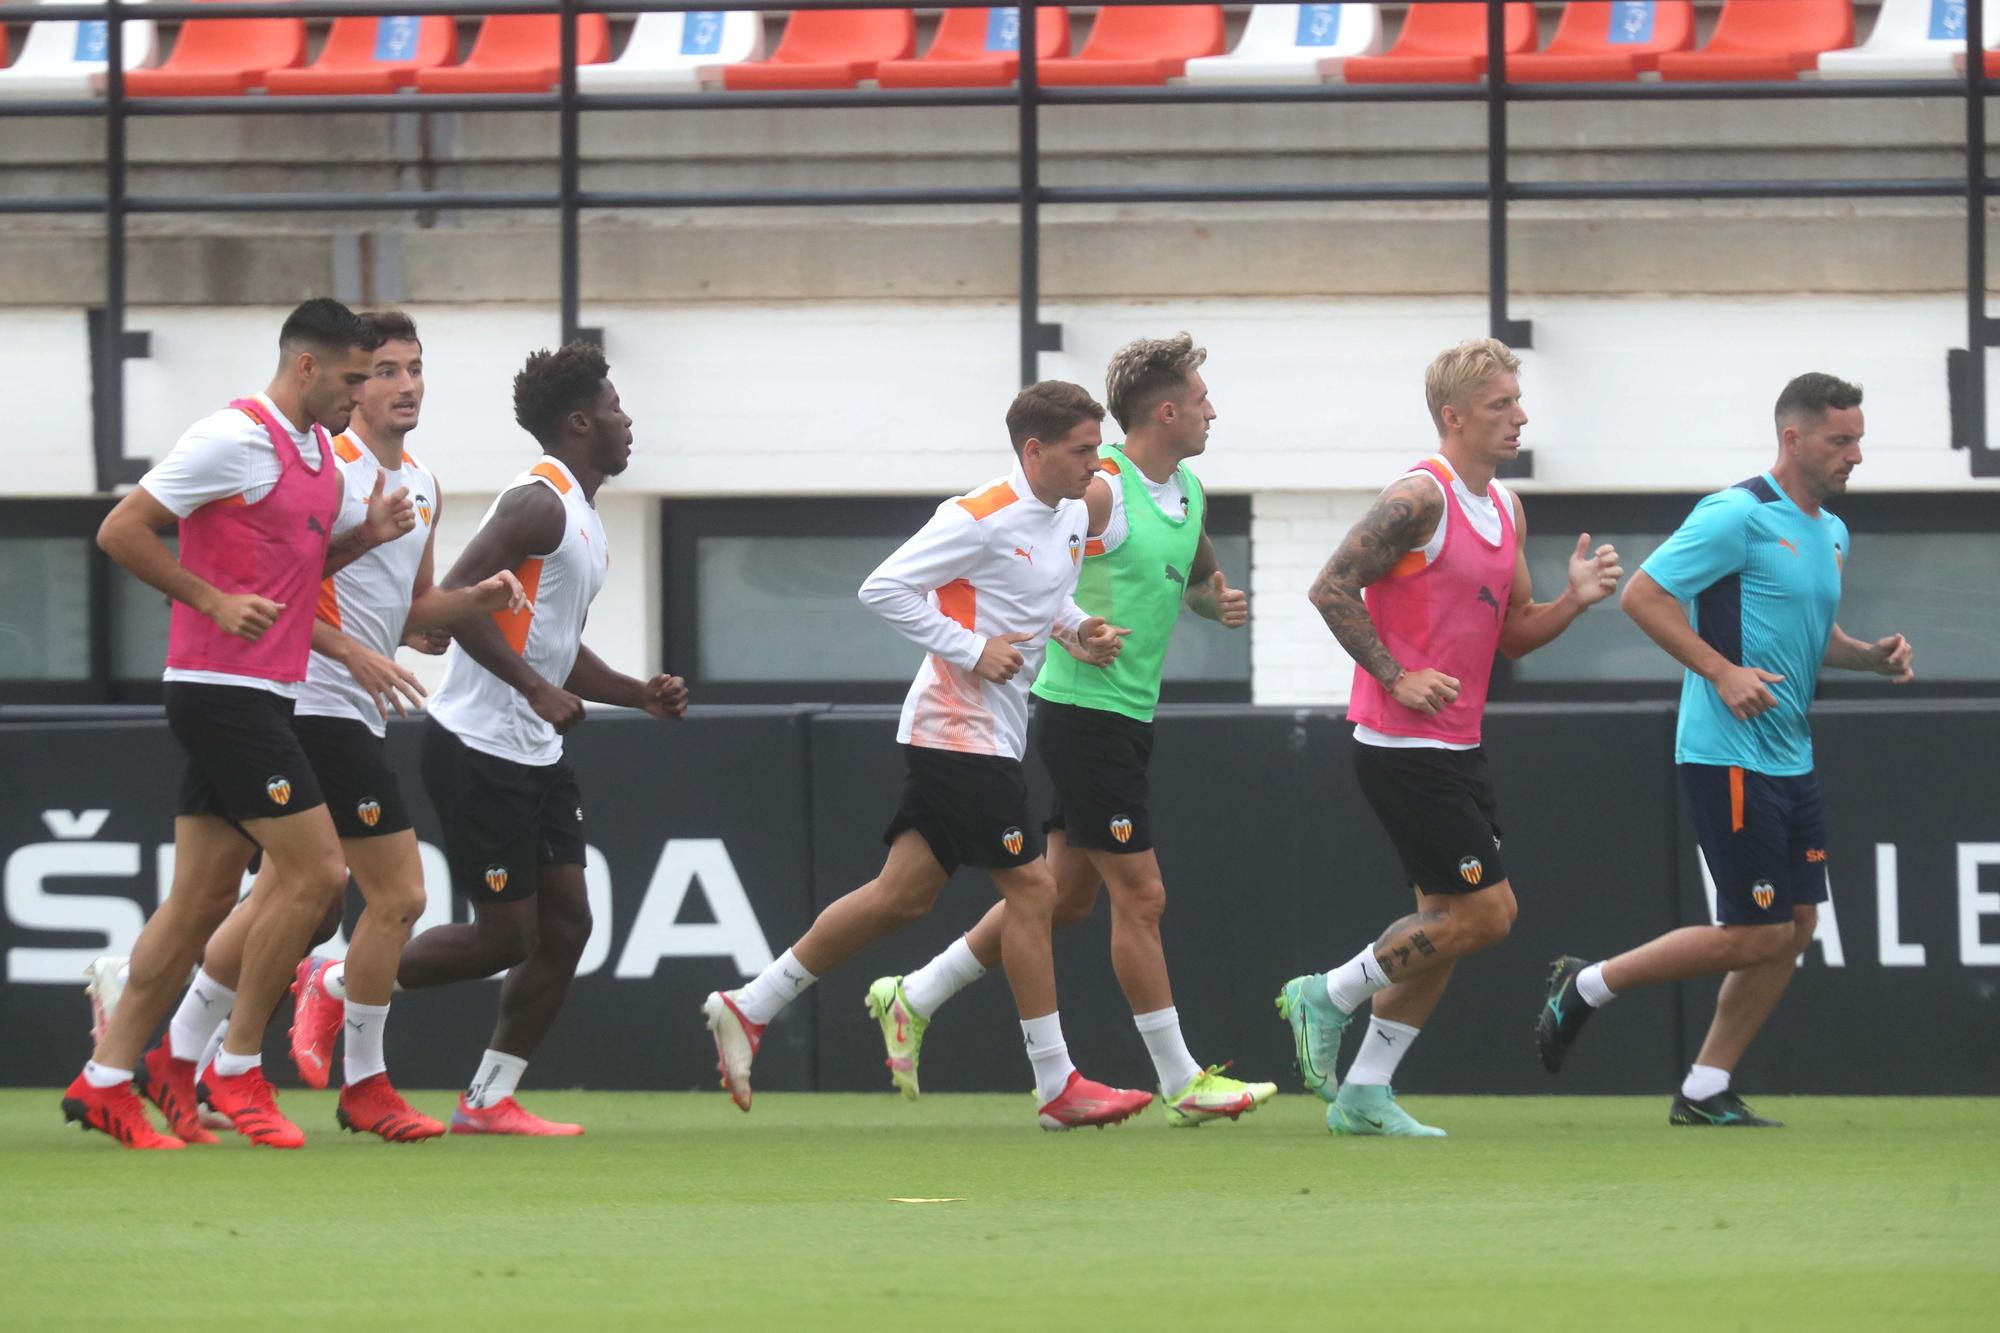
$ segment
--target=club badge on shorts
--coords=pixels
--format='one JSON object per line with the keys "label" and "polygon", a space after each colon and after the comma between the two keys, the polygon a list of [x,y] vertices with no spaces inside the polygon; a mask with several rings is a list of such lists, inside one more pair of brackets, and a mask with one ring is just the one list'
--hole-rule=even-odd
{"label": "club badge on shorts", "polygon": [[1024,834],[1021,829],[1017,827],[1010,827],[1003,832],[1001,840],[1003,846],[1009,855],[1019,856],[1025,844]]}
{"label": "club badge on shorts", "polygon": [[504,891],[508,882],[508,873],[505,867],[497,864],[488,867],[485,872],[485,881],[489,889],[496,893]]}
{"label": "club badge on shorts", "polygon": [[1133,826],[1132,821],[1126,816],[1120,815],[1113,818],[1109,824],[1109,831],[1118,843],[1123,844],[1129,842],[1132,834]]}
{"label": "club badge on shorts", "polygon": [[1773,884],[1767,880],[1759,879],[1752,884],[1751,891],[1751,897],[1759,909],[1769,909],[1773,903],[1775,898],[1775,889]]}
{"label": "club badge on shorts", "polygon": [[358,817],[365,826],[372,828],[377,825],[381,816],[381,805],[375,798],[365,798],[357,804],[356,811]]}
{"label": "club badge on shorts", "polygon": [[282,807],[289,803],[292,793],[292,787],[289,779],[282,775],[277,775],[268,779],[265,788],[269,799],[275,804]]}
{"label": "club badge on shorts", "polygon": [[1463,880],[1470,885],[1477,886],[1483,875],[1483,864],[1478,857],[1468,856],[1461,859],[1458,865],[1458,873]]}

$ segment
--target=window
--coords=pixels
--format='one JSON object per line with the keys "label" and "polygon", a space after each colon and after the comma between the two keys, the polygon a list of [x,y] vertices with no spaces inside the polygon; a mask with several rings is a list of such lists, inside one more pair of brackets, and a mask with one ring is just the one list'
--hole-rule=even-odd
{"label": "window", "polygon": [[169,610],[164,597],[117,568],[95,545],[95,531],[112,504],[107,500],[0,500],[0,699],[1,704],[75,704],[157,701]]}
{"label": "window", "polygon": [[[933,515],[937,498],[839,498],[667,501],[663,503],[663,617],[666,665],[689,679],[709,702],[899,702],[921,657],[915,646],[860,605],[854,594],[869,572]],[[1167,656],[1164,697],[1167,702],[1249,701],[1249,638],[1186,613]],[[1210,496],[1208,528],[1223,567],[1240,580],[1249,569],[1248,499]]]}
{"label": "window", "polygon": [[[1895,688],[1886,679],[1859,673],[1826,671],[1820,678],[1818,697],[2000,695],[2000,505],[1991,493],[1967,492],[1920,494],[1849,494],[1827,506],[1849,525],[1855,554],[1846,571],[1839,620],[1844,630],[1864,639],[1902,632],[1916,646],[1917,681]],[[1496,666],[1493,698],[1508,699],[1675,697],[1683,671],[1627,618],[1606,602],[1586,614],[1559,639],[1525,658]],[[1616,545],[1628,578],[1686,516],[1700,495],[1524,496],[1529,528],[1527,559],[1539,598],[1552,600],[1564,585],[1568,556],[1580,531]]]}

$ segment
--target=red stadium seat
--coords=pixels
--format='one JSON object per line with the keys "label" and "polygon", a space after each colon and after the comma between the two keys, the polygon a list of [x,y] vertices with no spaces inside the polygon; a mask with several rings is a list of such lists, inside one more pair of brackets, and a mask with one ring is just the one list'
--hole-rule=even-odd
{"label": "red stadium seat", "polygon": [[1695,81],[1746,80],[1790,80],[1803,70],[1814,68],[1821,53],[1853,46],[1854,30],[1852,0],[1726,0],[1708,45],[1700,51],[1663,55],[1658,71],[1664,80]]}
{"label": "red stadium seat", "polygon": [[[544,92],[560,82],[561,20],[557,15],[510,15],[485,18],[474,45],[463,64],[420,69],[414,82],[420,92],[461,93]],[[603,14],[580,14],[577,19],[577,64],[599,64],[610,57],[609,19]]]}
{"label": "red stadium seat", "polygon": [[[1412,3],[1394,46],[1381,56],[1351,58],[1342,73],[1349,83],[1427,83],[1476,82],[1486,73],[1486,6],[1475,4],[1448,3]],[[1539,37],[1535,6],[1530,3],[1508,3],[1503,22],[1503,45],[1509,56],[1534,50]]]}
{"label": "red stadium seat", "polygon": [[1510,82],[1583,82],[1635,80],[1641,72],[1656,69],[1662,54],[1690,50],[1694,42],[1694,16],[1692,0],[1640,0],[1636,3],[1610,3],[1605,0],[1572,0],[1565,10],[1558,29],[1546,51],[1509,54],[1505,71]]}
{"label": "red stadium seat", "polygon": [[[306,49],[306,24],[298,19],[204,19],[184,22],[170,55],[160,68],[128,71],[124,78],[125,94],[132,97],[223,96],[239,94],[262,84],[269,71],[303,65]],[[202,0],[219,6],[232,0]]]}
{"label": "red stadium seat", "polygon": [[854,87],[862,80],[874,77],[878,66],[885,61],[908,60],[915,55],[915,20],[912,10],[794,10],[775,51],[767,61],[727,65],[723,71],[724,87],[732,90],[825,89]]}
{"label": "red stadium seat", "polygon": [[456,56],[456,24],[446,16],[420,18],[355,17],[335,19],[321,54],[310,68],[272,71],[265,84],[271,94],[329,95],[352,94],[386,94],[414,84],[420,70],[446,65]]}
{"label": "red stadium seat", "polygon": [[[1005,87],[1016,79],[1019,66],[1019,10],[994,8],[945,10],[933,43],[922,59],[885,60],[876,70],[877,81],[883,88],[949,87]],[[1069,54],[1071,38],[1069,16],[1063,7],[1039,7],[1036,11],[1038,57],[1044,61]]]}
{"label": "red stadium seat", "polygon": [[1214,5],[1143,6],[1100,9],[1082,50],[1076,56],[1053,59],[1038,66],[1038,80],[1049,85],[1157,85],[1183,75],[1188,59],[1222,54],[1225,42],[1223,9]]}

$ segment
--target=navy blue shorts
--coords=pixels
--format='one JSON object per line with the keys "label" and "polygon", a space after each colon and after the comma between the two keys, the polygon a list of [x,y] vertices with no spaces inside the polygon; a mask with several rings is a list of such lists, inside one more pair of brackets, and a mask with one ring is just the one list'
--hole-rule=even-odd
{"label": "navy blue shorts", "polygon": [[1759,925],[1791,922],[1794,907],[1827,901],[1826,819],[1816,774],[1782,777],[1731,766],[1681,764],[1680,771],[1703,856],[1716,889],[1717,919],[1723,924]]}

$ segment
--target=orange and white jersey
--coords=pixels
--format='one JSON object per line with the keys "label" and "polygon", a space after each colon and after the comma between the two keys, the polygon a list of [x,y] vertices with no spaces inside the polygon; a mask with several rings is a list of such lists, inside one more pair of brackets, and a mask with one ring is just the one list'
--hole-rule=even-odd
{"label": "orange and white jersey", "polygon": [[[385,495],[407,487],[416,522],[411,531],[374,548],[322,581],[316,616],[376,653],[393,658],[403,635],[412,600],[416,576],[436,520],[439,493],[434,475],[405,451],[396,469],[387,469],[352,429],[332,440],[335,458],[344,478],[344,498],[333,528],[336,535],[359,525],[365,519],[368,500],[380,474]],[[297,714],[358,719],[379,737],[385,734],[385,722],[376,704],[341,664],[317,652],[311,653],[295,707]]]}
{"label": "orange and white jersey", "polygon": [[[897,740],[919,747],[1020,759],[1024,754],[1029,689],[1042,663],[1052,628],[1073,631],[1084,617],[1072,599],[1087,536],[1088,514],[1084,500],[1062,500],[1052,508],[1037,500],[1018,464],[1010,476],[940,505],[932,519],[870,575],[859,591],[861,601],[928,652],[905,700]],[[1007,684],[990,683],[972,673],[987,639],[1017,633],[1033,636],[1017,645],[1024,668]]]}
{"label": "orange and white jersey", "polygon": [[[605,582],[609,553],[601,519],[568,468],[553,456],[548,456],[514,479],[481,520],[482,528],[508,493],[523,485],[545,485],[561,498],[567,518],[563,539],[553,551],[524,560],[515,571],[533,607],[493,614],[507,642],[540,677],[559,687],[567,680],[578,656],[588,609]],[[429,713],[471,749],[524,765],[547,766],[562,758],[562,737],[531,709],[524,697],[479,664],[455,641],[448,651],[444,679],[430,701]]]}

